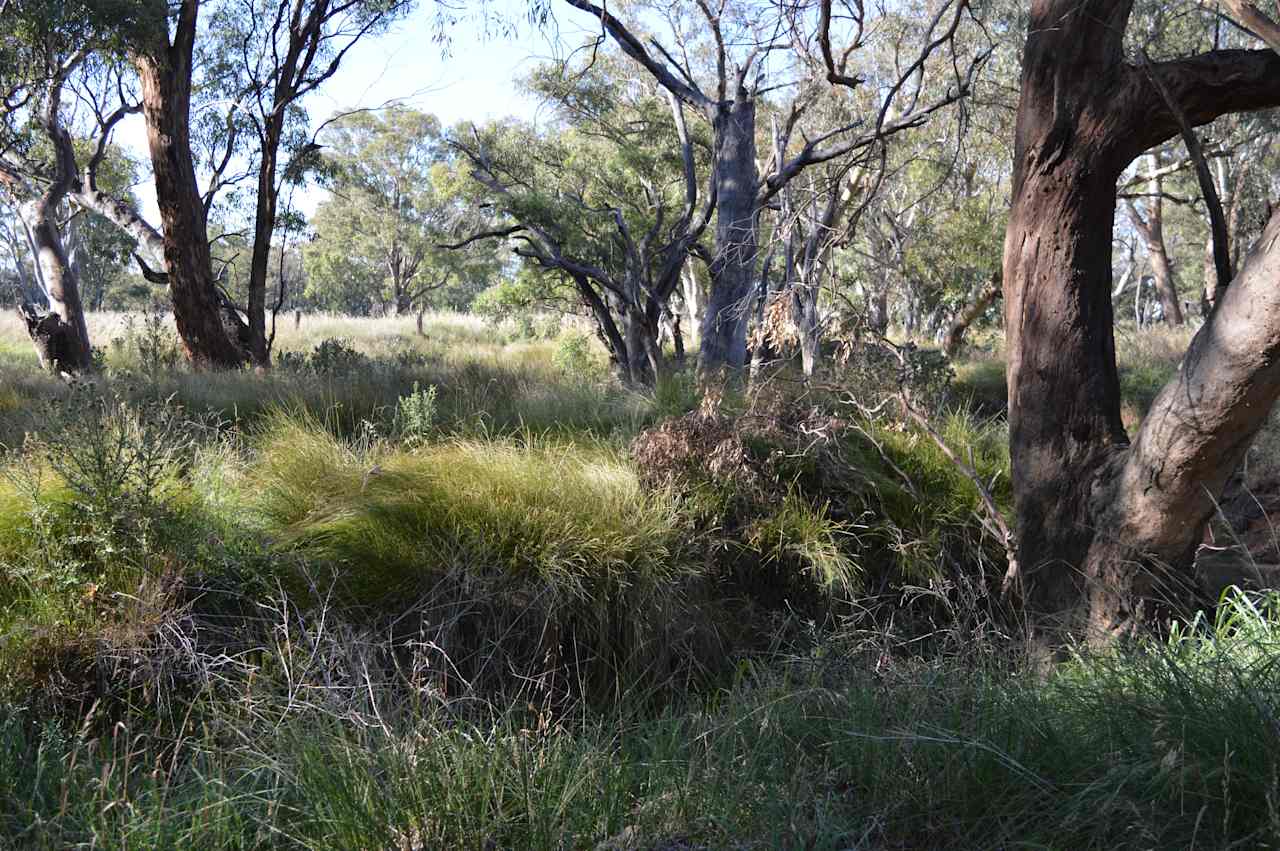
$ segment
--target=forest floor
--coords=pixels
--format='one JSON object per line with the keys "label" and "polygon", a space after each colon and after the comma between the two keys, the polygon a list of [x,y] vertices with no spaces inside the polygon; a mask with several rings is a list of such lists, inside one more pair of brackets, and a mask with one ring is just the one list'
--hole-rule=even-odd
{"label": "forest floor", "polygon": [[[920,430],[876,409],[880,369],[871,363],[805,391],[783,371],[752,391],[729,390],[709,405],[682,374],[643,394],[616,387],[589,335],[541,322],[520,330],[441,313],[417,333],[412,320],[309,316],[282,322],[279,365],[265,374],[189,374],[162,319],[96,314],[90,332],[104,351],[101,376],[71,387],[39,371],[16,321],[0,317],[0,795],[0,848],[605,849],[1274,847],[1280,837],[1280,597],[1234,590],[1210,613],[1155,640],[1103,655],[1079,654],[1047,671],[1023,652],[1017,615],[999,596],[1004,550],[985,528],[973,485]],[[930,386],[932,425],[1008,506],[1002,355],[982,342]],[[1269,519],[1280,495],[1275,427],[1260,438],[1214,543],[1238,539],[1258,562],[1280,561]],[[1158,330],[1119,335],[1127,423],[1137,424],[1190,335]]]}

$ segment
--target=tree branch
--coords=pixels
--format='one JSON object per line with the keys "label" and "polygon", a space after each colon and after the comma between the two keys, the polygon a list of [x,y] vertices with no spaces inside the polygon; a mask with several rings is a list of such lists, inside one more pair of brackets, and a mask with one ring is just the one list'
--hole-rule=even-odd
{"label": "tree branch", "polygon": [[665,88],[691,105],[705,110],[713,106],[712,101],[698,89],[680,80],[667,68],[651,56],[640,41],[626,27],[623,23],[605,9],[585,0],[562,0],[570,5],[596,17],[625,53],[640,64]]}

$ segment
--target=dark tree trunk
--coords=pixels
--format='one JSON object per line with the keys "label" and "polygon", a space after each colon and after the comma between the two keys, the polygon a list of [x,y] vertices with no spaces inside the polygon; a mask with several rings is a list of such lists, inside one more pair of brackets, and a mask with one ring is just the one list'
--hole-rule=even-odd
{"label": "dark tree trunk", "polygon": [[199,0],[182,0],[172,46],[162,21],[152,43],[139,47],[133,56],[141,84],[143,107],[163,233],[163,251],[178,333],[192,363],[199,367],[236,368],[245,363],[245,353],[223,323],[223,307],[217,293],[213,272],[203,203],[197,183],[189,135],[192,58]]}
{"label": "dark tree trunk", "polygon": [[[1178,133],[1178,125],[1144,70],[1123,63],[1122,40],[1132,3],[1105,0],[1035,0],[1025,52],[1015,148],[1013,200],[1004,257],[1011,456],[1025,597],[1036,633],[1053,642],[1059,630],[1101,641],[1149,622],[1159,605],[1154,594],[1163,587],[1176,603],[1187,585],[1167,580],[1187,571],[1199,529],[1237,457],[1254,434],[1237,409],[1241,403],[1255,404],[1264,414],[1271,404],[1250,382],[1258,373],[1215,362],[1240,345],[1219,333],[1229,320],[1205,325],[1177,378],[1162,393],[1131,450],[1121,419],[1111,306],[1111,245],[1117,178],[1134,157]],[[1263,51],[1221,51],[1152,68],[1197,126],[1227,111],[1257,109],[1280,101],[1280,59]],[[1247,305],[1241,302],[1238,330],[1245,337]],[[1168,512],[1155,522],[1157,506]]]}
{"label": "dark tree trunk", "polygon": [[719,105],[714,121],[717,204],[714,259],[711,268],[711,284],[700,335],[700,368],[704,371],[713,371],[722,367],[741,368],[746,363],[746,329],[749,298],[754,291],[757,248],[757,197],[759,189],[755,139],[756,121],[754,100],[742,92],[737,99]]}
{"label": "dark tree trunk", "polygon": [[396,315],[403,317],[408,316],[414,313],[414,308],[412,294],[405,290],[401,284],[397,284],[394,300]]}
{"label": "dark tree trunk", "polygon": [[883,335],[887,332],[889,323],[888,298],[888,287],[882,285],[871,293],[868,300],[868,324],[871,330],[877,334]]}
{"label": "dark tree trunk", "polygon": [[683,367],[686,362],[686,353],[682,328],[682,319],[681,310],[676,310],[670,312],[670,325],[673,348],[674,360],[678,366]]}
{"label": "dark tree trunk", "polygon": [[643,316],[636,310],[624,308],[622,319],[626,344],[627,374],[628,383],[632,386],[653,386],[654,374],[650,364],[650,352],[652,347],[648,330],[645,326]]}
{"label": "dark tree trunk", "polygon": [[251,257],[247,305],[248,343],[246,347],[249,359],[256,366],[270,366],[269,344],[266,325],[266,293],[271,244],[275,228],[278,198],[276,178],[278,154],[283,121],[283,111],[268,116],[261,148],[261,161],[259,167],[253,249]]}

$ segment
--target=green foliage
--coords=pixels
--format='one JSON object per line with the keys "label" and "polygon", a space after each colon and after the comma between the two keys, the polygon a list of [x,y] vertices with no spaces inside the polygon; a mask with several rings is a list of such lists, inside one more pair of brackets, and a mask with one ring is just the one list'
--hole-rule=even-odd
{"label": "green foliage", "polygon": [[1201,624],[1169,646],[1075,660],[1047,677],[1026,676],[981,661],[977,646],[964,657],[910,658],[903,648],[851,633],[779,663],[744,663],[735,682],[705,698],[656,712],[576,710],[562,714],[538,705],[480,706],[425,688],[413,698],[395,698],[395,683],[365,667],[366,680],[347,671],[378,648],[368,633],[352,632],[333,642],[274,623],[290,639],[235,675],[237,700],[213,704],[185,734],[153,744],[132,725],[114,733],[34,721],[13,709],[0,710],[0,833],[33,848],[59,848],[92,840],[99,847],[254,848],[267,836],[284,848],[425,847],[705,847],[1117,848],[1266,847],[1279,839],[1274,810],[1278,761],[1273,721],[1277,683],[1275,599],[1233,597],[1215,626]]}
{"label": "green foliage", "polygon": [[642,495],[633,474],[611,455],[551,444],[456,441],[422,447],[410,455],[389,450],[363,455],[314,425],[276,416],[262,438],[262,466],[250,471],[263,514],[289,545],[359,569],[348,578],[357,599],[368,600],[403,592],[405,584],[421,584],[460,560],[476,571],[537,577],[561,600],[592,598],[592,588],[622,587],[676,577],[685,570],[675,558],[677,520],[661,498]]}
{"label": "green foliage", "polygon": [[411,446],[425,443],[430,437],[437,424],[436,387],[431,385],[423,390],[415,380],[411,393],[402,397],[398,400],[395,418],[395,433],[399,440]]}
{"label": "green foliage", "polygon": [[[704,410],[678,464],[699,464],[700,488],[652,481],[617,447],[662,411],[684,413],[698,396],[691,376],[674,376],[648,400],[563,376],[547,342],[500,345],[477,319],[433,316],[424,341],[408,321],[311,317],[283,341],[310,361],[321,340],[346,339],[321,361],[355,362],[350,372],[272,370],[269,374],[108,374],[94,387],[65,388],[30,367],[0,365],[0,435],[39,431],[0,477],[0,842],[22,847],[566,847],[1258,847],[1276,843],[1278,596],[1228,594],[1213,615],[1174,628],[1168,645],[1139,644],[1032,674],[966,583],[999,576],[998,547],[980,531],[974,490],[928,435],[891,417],[857,418],[820,393],[724,395],[715,416]],[[941,412],[932,421],[948,445],[973,464],[1003,506],[1009,503],[1004,424]],[[176,390],[191,406],[240,412],[239,423],[212,428],[167,398]],[[804,611],[804,594],[821,594],[853,605]],[[561,425],[556,437],[522,433],[521,420]]]}
{"label": "green foliage", "polygon": [[451,290],[461,307],[498,275],[500,265],[493,244],[481,242],[456,251],[441,247],[484,227],[484,219],[459,202],[451,187],[457,183],[450,150],[444,145],[437,118],[401,106],[378,112],[359,112],[332,123],[326,133],[328,182],[334,197],[319,206],[312,222],[316,237],[306,248],[308,275],[305,296],[320,308],[368,315],[375,307],[386,312],[414,310]]}
{"label": "green foliage", "polygon": [[149,310],[140,315],[128,314],[118,336],[110,341],[110,366],[125,373],[139,373],[153,380],[173,372],[186,360],[177,334],[168,326],[166,310],[159,302],[153,302]]}
{"label": "green foliage", "polygon": [[282,351],[278,356],[279,368],[296,371],[308,370],[318,375],[329,376],[347,376],[371,366],[369,358],[351,345],[349,340],[341,338],[329,338],[319,342],[311,352],[305,355],[297,352]]}
{"label": "green foliage", "polygon": [[861,567],[850,557],[844,539],[852,533],[846,524],[831,521],[829,505],[812,505],[798,494],[788,494],[776,511],[755,522],[746,530],[745,540],[748,547],[759,555],[764,566],[794,570],[827,593],[839,599],[852,599],[861,588]]}
{"label": "green foliage", "polygon": [[575,329],[567,329],[558,336],[552,362],[557,368],[570,377],[586,381],[600,381],[607,375],[607,363],[595,340],[585,332]]}

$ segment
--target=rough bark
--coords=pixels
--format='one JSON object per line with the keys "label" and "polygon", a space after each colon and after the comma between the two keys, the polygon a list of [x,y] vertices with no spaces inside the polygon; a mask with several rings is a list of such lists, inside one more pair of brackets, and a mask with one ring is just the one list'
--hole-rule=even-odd
{"label": "rough bark", "polygon": [[200,0],[183,0],[180,6],[172,44],[163,26],[144,44],[136,45],[132,60],[140,78],[144,117],[163,232],[163,252],[178,334],[193,365],[208,368],[237,368],[245,362],[245,352],[224,325],[223,305],[217,291],[212,266],[203,201],[197,183],[189,135],[193,48]]}
{"label": "rough bark", "polygon": [[[1013,201],[1005,245],[1004,280],[1010,407],[1010,446],[1025,596],[1037,633],[1050,638],[1057,629],[1108,637],[1146,622],[1157,560],[1185,573],[1201,509],[1186,495],[1195,491],[1210,499],[1252,434],[1239,424],[1236,408],[1270,406],[1249,381],[1227,380],[1221,393],[1190,377],[1211,375],[1192,363],[1174,382],[1194,392],[1174,409],[1176,386],[1160,395],[1171,414],[1148,418],[1133,453],[1121,421],[1111,310],[1111,243],[1118,176],[1137,155],[1179,133],[1178,123],[1154,88],[1148,74],[1156,74],[1192,124],[1204,124],[1220,114],[1280,104],[1280,60],[1268,51],[1223,51],[1137,69],[1123,62],[1122,41],[1132,3],[1095,0],[1036,0],[1032,7],[1016,130]],[[1226,353],[1225,329],[1241,333],[1270,320],[1260,311],[1249,319],[1247,302],[1236,298],[1239,308],[1206,326],[1193,356],[1205,360],[1205,346]],[[1252,335],[1253,366],[1276,354]],[[1137,536],[1155,504],[1169,513]],[[1186,448],[1204,462],[1174,460]],[[1242,285],[1241,297],[1258,289]]]}
{"label": "rough bark", "polygon": [[755,288],[757,244],[757,197],[759,186],[755,144],[756,112],[754,100],[743,93],[739,97],[720,106],[714,118],[715,176],[717,211],[714,259],[711,268],[712,285],[705,309],[700,335],[699,364],[704,371],[726,366],[739,369],[746,363],[746,333],[749,299]]}

